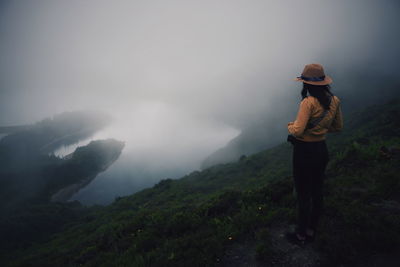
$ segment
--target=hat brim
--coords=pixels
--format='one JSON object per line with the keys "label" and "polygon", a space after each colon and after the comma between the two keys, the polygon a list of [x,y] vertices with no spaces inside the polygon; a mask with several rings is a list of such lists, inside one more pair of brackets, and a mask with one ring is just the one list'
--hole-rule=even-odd
{"label": "hat brim", "polygon": [[308,84],[315,85],[327,85],[332,83],[333,81],[331,77],[327,76],[324,77],[326,78],[322,81],[306,81],[300,78],[295,78],[295,81],[303,82]]}

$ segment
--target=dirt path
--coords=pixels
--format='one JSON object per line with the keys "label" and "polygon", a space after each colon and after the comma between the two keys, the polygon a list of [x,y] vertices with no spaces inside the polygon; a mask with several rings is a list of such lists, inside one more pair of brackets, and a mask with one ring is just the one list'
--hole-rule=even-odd
{"label": "dirt path", "polygon": [[269,230],[271,242],[270,247],[274,255],[263,260],[257,260],[257,255],[256,251],[257,241],[253,239],[250,239],[240,243],[236,243],[227,249],[225,256],[221,262],[221,266],[232,267],[262,267],[266,266],[287,267],[314,267],[321,266],[321,257],[314,249],[312,244],[307,244],[302,247],[289,243],[285,238],[285,232],[288,231],[289,227],[274,227]]}

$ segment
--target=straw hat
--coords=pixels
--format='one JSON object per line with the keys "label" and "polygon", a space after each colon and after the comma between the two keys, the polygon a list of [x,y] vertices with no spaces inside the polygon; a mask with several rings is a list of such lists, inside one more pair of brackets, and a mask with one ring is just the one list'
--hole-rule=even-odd
{"label": "straw hat", "polygon": [[317,85],[327,85],[331,83],[332,83],[332,81],[331,77],[325,75],[323,67],[321,64],[313,63],[315,64],[308,64],[305,66],[303,71],[301,75],[294,80],[299,81],[301,81],[308,84]]}

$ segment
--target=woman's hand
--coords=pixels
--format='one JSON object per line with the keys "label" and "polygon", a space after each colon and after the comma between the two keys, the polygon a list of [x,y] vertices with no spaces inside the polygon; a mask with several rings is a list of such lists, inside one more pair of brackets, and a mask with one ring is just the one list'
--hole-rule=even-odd
{"label": "woman's hand", "polygon": [[295,123],[293,122],[289,122],[288,125],[289,127],[289,125],[293,125]]}

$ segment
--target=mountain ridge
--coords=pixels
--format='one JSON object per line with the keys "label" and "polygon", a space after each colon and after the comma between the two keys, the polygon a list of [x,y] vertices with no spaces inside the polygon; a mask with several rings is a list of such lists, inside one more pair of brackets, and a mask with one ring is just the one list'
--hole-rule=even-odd
{"label": "mountain ridge", "polygon": [[[309,247],[316,257],[308,261],[297,259],[295,255],[303,255],[301,250],[278,246],[282,241],[277,226],[288,228],[295,222],[295,202],[291,173],[291,145],[285,142],[272,148],[250,156],[241,158],[238,162],[215,165],[202,171],[195,171],[177,180],[164,179],[153,187],[126,197],[117,198],[112,205],[92,211],[46,242],[14,252],[20,259],[8,261],[9,266],[23,266],[27,264],[34,266],[68,266],[72,265],[99,266],[231,266],[233,257],[226,254],[234,244],[246,244],[248,239],[254,246],[245,248],[260,266],[297,266],[302,263],[311,266],[361,266],[366,263],[371,255],[395,254],[400,245],[400,238],[397,228],[400,218],[400,213],[389,212],[400,208],[399,156],[395,149],[383,149],[400,147],[400,98],[383,105],[375,105],[345,117],[345,127],[342,133],[331,134],[328,138],[328,146],[331,156],[327,171],[326,190],[326,208],[315,244]],[[240,266],[245,262],[235,262]]]}
{"label": "mountain ridge", "polygon": [[[225,146],[218,149],[205,158],[201,166],[202,169],[221,163],[235,162],[243,155],[248,155],[256,153],[274,146],[284,140],[281,137],[287,133],[286,122],[294,120],[297,110],[298,100],[288,96],[282,96],[277,102],[282,103],[290,103],[289,106],[282,105],[274,108],[275,113],[265,117],[256,120],[241,131],[239,135],[228,142]],[[376,76],[376,72],[367,69],[357,72],[341,68],[333,70],[333,75],[339,77],[345,77],[346,80],[336,79],[331,91],[341,99],[342,113],[350,114],[355,110],[363,109],[364,106],[372,106],[375,104],[383,104],[398,96],[398,89],[400,85],[400,79],[394,74],[386,74],[380,73]],[[370,79],[363,79],[366,75]],[[350,78],[348,72],[352,74]],[[289,117],[288,114],[294,114]]]}

